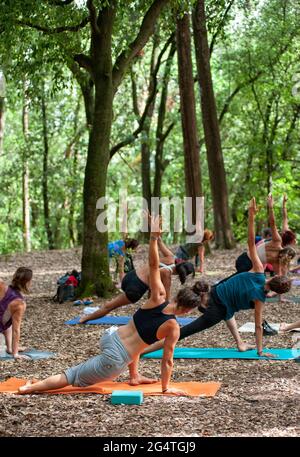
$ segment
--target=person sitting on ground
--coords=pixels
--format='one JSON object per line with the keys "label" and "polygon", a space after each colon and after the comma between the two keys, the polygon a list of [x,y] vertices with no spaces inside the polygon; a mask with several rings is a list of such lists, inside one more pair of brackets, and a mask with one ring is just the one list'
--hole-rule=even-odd
{"label": "person sitting on ground", "polygon": [[[264,303],[267,295],[270,290],[280,294],[288,292],[291,287],[291,280],[284,276],[276,276],[266,281],[263,265],[258,255],[255,244],[255,237],[254,222],[257,209],[254,197],[249,204],[248,241],[249,254],[252,264],[252,269],[248,272],[244,272],[230,277],[211,288],[209,293],[204,290],[201,299],[201,307],[202,315],[191,323],[180,328],[180,340],[209,328],[219,323],[220,321],[225,320],[237,342],[239,347],[239,337],[238,331],[234,317],[235,312],[247,309],[254,309],[257,354],[262,357],[272,357],[272,354],[263,352],[263,327],[262,329]],[[145,352],[151,352],[160,348],[162,343],[158,342],[148,348]]]}
{"label": "person sitting on ground", "polygon": [[117,265],[117,269],[119,277],[119,287],[122,280],[125,275],[124,267],[126,258],[126,254],[128,250],[136,250],[139,245],[138,240],[134,239],[126,239],[124,240],[119,240],[112,242],[108,243],[108,250],[109,258],[112,259],[112,258],[116,259]]}
{"label": "person sitting on ground", "polygon": [[133,316],[129,323],[112,332],[106,331],[100,341],[102,353],[78,365],[72,367],[57,375],[51,376],[44,380],[35,382],[31,380],[19,389],[19,393],[26,394],[62,388],[68,385],[84,387],[100,382],[116,379],[128,366],[130,373],[130,384],[135,385],[156,382],[156,380],[145,378],[138,373],[139,358],[144,349],[154,342],[160,340],[164,341],[163,345],[164,349],[161,367],[161,383],[162,393],[178,395],[185,395],[185,392],[169,387],[173,366],[173,353],[180,333],[179,326],[176,320],[176,316],[186,314],[199,305],[199,296],[192,292],[190,288],[181,289],[174,300],[169,303],[166,299],[166,291],[161,281],[157,240],[160,233],[158,218],[153,218],[153,223],[149,246],[149,279],[151,294],[150,298]]}
{"label": "person sitting on ground", "polygon": [[23,316],[26,309],[26,303],[22,294],[23,293],[28,294],[32,283],[32,278],[33,274],[31,269],[23,267],[19,267],[14,274],[10,285],[8,286],[2,281],[0,281],[0,333],[4,333],[7,353],[12,354],[15,359],[23,358],[27,358],[25,355],[19,354],[26,349],[19,346],[21,325]]}
{"label": "person sitting on ground", "polygon": [[[121,286],[123,293],[119,295],[112,300],[106,303],[92,314],[84,315],[81,317],[79,323],[84,323],[90,320],[101,318],[119,307],[138,302],[149,289],[150,274],[149,265],[147,264],[131,271],[125,275],[122,281]],[[159,236],[158,243],[159,247],[164,257],[161,258],[159,266],[160,266],[160,270],[161,280],[166,291],[166,298],[169,299],[172,279],[172,275],[178,275],[180,280],[181,284],[185,283],[188,275],[192,274],[195,275],[195,271],[193,265],[189,262],[169,263],[174,261],[174,255],[165,245]]]}
{"label": "person sitting on ground", "polygon": [[281,333],[285,333],[291,331],[295,329],[300,328],[300,320],[290,324],[285,323],[281,323],[280,325],[279,332]]}
{"label": "person sitting on ground", "polygon": [[[264,266],[267,264],[271,264],[276,275],[283,275],[287,274],[291,260],[295,257],[296,253],[295,249],[290,246],[282,247],[282,240],[276,226],[275,218],[273,209],[274,203],[272,195],[270,193],[267,200],[269,211],[269,221],[272,233],[272,240],[259,244],[256,249],[259,258]],[[250,271],[253,267],[252,262],[247,252],[245,252],[239,256],[236,261],[236,269],[238,273]]]}
{"label": "person sitting on ground", "polygon": [[202,241],[198,243],[187,243],[179,246],[176,251],[175,255],[177,259],[186,260],[192,259],[194,256],[195,258],[196,271],[203,273],[204,269],[205,245],[214,239],[214,233],[206,228],[204,232]]}

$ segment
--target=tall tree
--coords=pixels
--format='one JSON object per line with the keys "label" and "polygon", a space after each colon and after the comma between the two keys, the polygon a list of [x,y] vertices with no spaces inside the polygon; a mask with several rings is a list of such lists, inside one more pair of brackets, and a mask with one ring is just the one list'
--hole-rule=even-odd
{"label": "tall tree", "polygon": [[231,249],[234,244],[233,236],[231,228],[228,197],[228,193],[226,177],[217,112],[213,86],[210,62],[210,51],[208,41],[206,22],[205,4],[205,0],[197,0],[196,4],[193,11],[193,25],[197,67],[198,79],[200,87],[202,119],[203,124],[206,148],[210,180],[213,204],[216,246]]}
{"label": "tall tree", "polygon": [[28,81],[25,80],[23,90],[23,101],[22,120],[24,140],[24,147],[22,153],[22,178],[23,212],[23,234],[24,248],[26,252],[31,252],[31,244],[30,221],[30,206],[29,183],[29,164],[28,160],[29,154],[29,111],[30,101],[28,91]]}
{"label": "tall tree", "polygon": [[195,198],[202,196],[201,176],[199,152],[199,144],[197,132],[196,109],[195,100],[194,83],[191,48],[190,23],[190,18],[189,14],[185,14],[177,19],[177,43],[178,67],[181,115],[184,150],[185,181],[186,193],[186,197],[192,197],[193,210],[192,219],[194,225],[196,222],[196,202]]}

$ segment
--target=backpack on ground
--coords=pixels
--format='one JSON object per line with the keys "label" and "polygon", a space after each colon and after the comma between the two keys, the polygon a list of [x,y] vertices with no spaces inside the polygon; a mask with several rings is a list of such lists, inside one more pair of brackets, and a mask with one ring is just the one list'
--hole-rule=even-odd
{"label": "backpack on ground", "polygon": [[79,285],[81,278],[81,274],[74,270],[70,273],[68,272],[57,280],[57,284],[58,286],[57,291],[54,297],[53,296],[53,301],[60,303],[60,304],[66,301],[75,299],[75,293],[76,289]]}

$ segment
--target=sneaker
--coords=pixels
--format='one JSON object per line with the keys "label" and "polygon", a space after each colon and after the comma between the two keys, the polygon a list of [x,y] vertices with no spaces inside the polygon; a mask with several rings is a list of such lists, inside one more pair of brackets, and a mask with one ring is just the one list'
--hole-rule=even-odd
{"label": "sneaker", "polygon": [[262,324],[263,330],[263,336],[273,336],[279,333],[276,330],[270,326],[266,320],[264,320]]}

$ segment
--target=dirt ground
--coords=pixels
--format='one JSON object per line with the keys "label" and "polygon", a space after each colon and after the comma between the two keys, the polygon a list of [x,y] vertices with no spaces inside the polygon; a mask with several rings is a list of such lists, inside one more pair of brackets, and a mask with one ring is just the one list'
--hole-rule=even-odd
{"label": "dirt ground", "polygon": [[[0,395],[0,436],[21,437],[45,436],[49,437],[84,436],[155,437],[240,436],[299,436],[299,392],[299,374],[300,364],[290,361],[242,360],[174,360],[173,381],[220,381],[222,385],[215,398],[158,397],[145,397],[142,406],[111,406],[109,397],[94,394],[76,395],[36,395],[32,396]],[[65,368],[81,362],[98,353],[98,339],[107,326],[66,326],[63,321],[79,315],[82,307],[74,307],[72,303],[56,304],[49,299],[55,294],[57,278],[72,268],[80,268],[80,249],[64,251],[38,252],[0,257],[0,278],[8,282],[18,266],[31,266],[34,270],[33,290],[27,301],[27,309],[21,332],[21,345],[56,352],[56,358],[47,360],[31,361],[24,360],[0,362],[0,382],[10,377],[40,378],[59,373]],[[235,344],[225,324],[221,323],[215,327],[184,340],[177,346],[218,347],[231,347]],[[206,259],[206,278],[212,283],[234,272],[234,259],[241,250],[215,252]],[[292,322],[299,319],[299,304],[293,303],[273,304],[266,304],[265,317],[271,322]],[[265,337],[265,346],[289,348],[295,344],[295,334]],[[141,371],[144,375],[160,377],[160,360],[141,360]],[[253,311],[244,311],[236,315],[238,325],[253,320]],[[117,315],[131,315],[137,307],[132,305],[117,310]],[[135,258],[137,264],[147,259],[146,248],[141,247]],[[244,341],[254,344],[254,335],[245,333]],[[179,287],[179,281],[175,279],[172,286],[174,293]],[[293,287],[292,294],[300,296],[300,288]],[[127,380],[127,372],[118,379]],[[95,306],[102,301],[95,298]]]}

